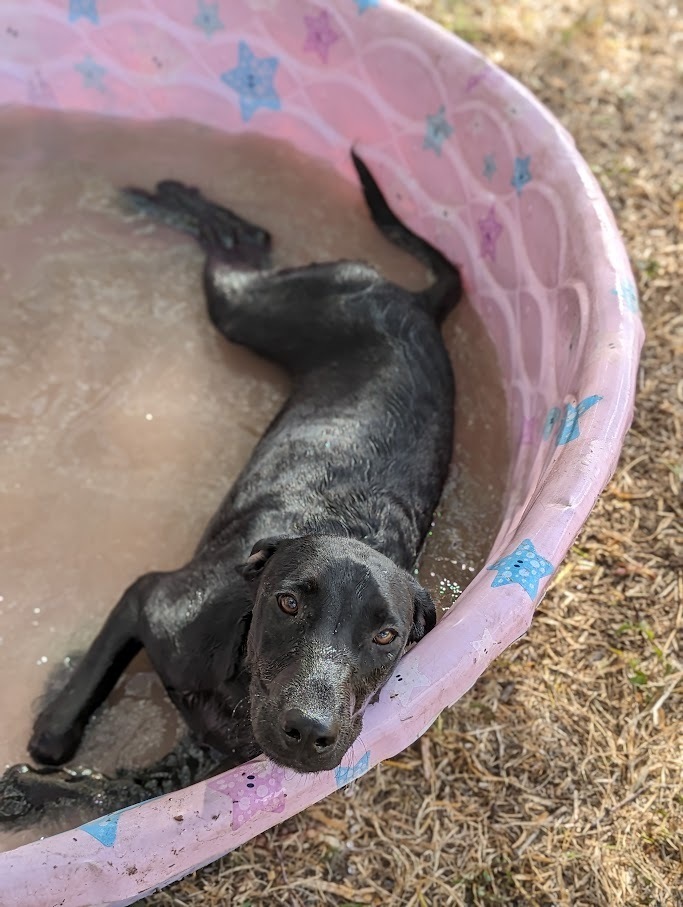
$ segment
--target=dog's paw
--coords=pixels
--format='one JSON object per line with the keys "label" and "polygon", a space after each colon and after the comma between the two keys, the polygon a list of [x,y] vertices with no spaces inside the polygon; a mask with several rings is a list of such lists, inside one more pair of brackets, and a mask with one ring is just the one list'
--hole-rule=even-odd
{"label": "dog's paw", "polygon": [[83,730],[78,726],[72,726],[66,731],[58,732],[49,727],[49,722],[42,723],[39,719],[36,723],[28,746],[28,750],[32,758],[43,765],[56,766],[63,764],[73,757],[77,750],[82,738]]}
{"label": "dog's paw", "polygon": [[27,764],[10,766],[0,778],[0,822],[13,822],[36,811],[35,797],[33,795],[35,791],[30,777],[35,773]]}

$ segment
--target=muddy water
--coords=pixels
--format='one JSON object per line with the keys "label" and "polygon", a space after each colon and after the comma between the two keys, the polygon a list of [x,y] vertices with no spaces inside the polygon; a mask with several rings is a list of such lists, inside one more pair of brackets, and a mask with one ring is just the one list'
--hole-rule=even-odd
{"label": "muddy water", "polygon": [[[70,655],[87,645],[124,588],[143,571],[175,568],[189,556],[203,527],[284,398],[288,384],[280,372],[243,349],[228,345],[210,326],[203,310],[200,283],[201,253],[189,239],[124,213],[117,204],[116,187],[132,183],[147,186],[166,176],[190,181],[273,233],[278,262],[290,265],[342,257],[371,260],[388,276],[414,289],[425,283],[424,269],[384,240],[370,223],[357,188],[338,179],[326,164],[309,160],[289,147],[254,137],[230,138],[190,124],[130,125],[99,119],[9,111],[0,114],[0,492],[0,768],[23,758],[37,698],[69,670]],[[483,562],[499,526],[506,465],[504,400],[491,345],[474,312],[465,303],[445,327],[459,384],[455,466],[419,567],[421,577],[445,610]],[[170,748],[182,729],[159,683],[141,655],[93,722],[76,762],[108,770],[121,763],[145,763]],[[39,832],[0,835],[0,850],[34,838]]]}

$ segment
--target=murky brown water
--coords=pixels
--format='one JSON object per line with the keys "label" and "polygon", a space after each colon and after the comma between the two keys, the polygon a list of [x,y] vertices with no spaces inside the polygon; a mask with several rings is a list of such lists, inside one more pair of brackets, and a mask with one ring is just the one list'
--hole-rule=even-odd
{"label": "murky brown water", "polygon": [[[117,204],[116,187],[132,183],[147,186],[166,176],[189,181],[273,233],[278,263],[291,265],[344,257],[371,260],[392,278],[416,289],[426,280],[423,269],[381,237],[368,218],[358,188],[338,179],[332,169],[285,146],[256,137],[230,138],[190,124],[133,125],[102,119],[11,111],[0,114],[0,494],[0,767],[23,759],[36,699],[70,654],[86,646],[125,587],[143,571],[175,568],[190,555],[205,524],[287,393],[283,374],[245,350],[227,344],[207,322],[200,287],[201,252],[190,239],[123,214]],[[445,609],[453,603],[452,589],[465,585],[484,561],[500,522],[507,460],[504,399],[492,347],[472,308],[464,304],[445,326],[458,380],[456,463],[421,562],[420,576]],[[131,757],[141,764],[168,750],[182,729],[145,657],[138,658],[94,721],[75,762],[109,770]],[[35,834],[0,834],[0,850],[34,838]]]}

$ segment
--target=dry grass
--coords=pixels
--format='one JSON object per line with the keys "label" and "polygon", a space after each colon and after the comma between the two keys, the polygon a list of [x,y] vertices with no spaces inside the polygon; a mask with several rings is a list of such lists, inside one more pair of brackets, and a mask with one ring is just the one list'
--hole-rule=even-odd
{"label": "dry grass", "polygon": [[683,312],[678,265],[682,204],[681,96],[676,99],[675,0],[562,0],[471,0],[467,3],[425,2],[414,4],[475,43],[537,92],[573,133],[607,193],[626,238],[638,274],[648,338],[642,362],[638,411],[618,470],[541,607],[529,634],[495,663],[470,694],[441,718],[419,743],[345,791],[270,831],[203,871],[146,900],[155,907],[254,907],[258,905],[381,905],[407,907],[431,905],[662,905],[683,905],[683,541],[680,494],[683,441],[683,383],[681,375]]}

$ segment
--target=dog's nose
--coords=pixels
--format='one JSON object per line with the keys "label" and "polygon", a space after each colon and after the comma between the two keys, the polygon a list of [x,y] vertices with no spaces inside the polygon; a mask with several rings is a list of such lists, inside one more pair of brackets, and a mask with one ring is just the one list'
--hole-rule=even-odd
{"label": "dog's nose", "polygon": [[336,720],[315,718],[306,714],[297,708],[291,708],[284,714],[283,727],[285,735],[295,744],[304,749],[320,752],[325,750],[336,742],[339,730],[339,726]]}

